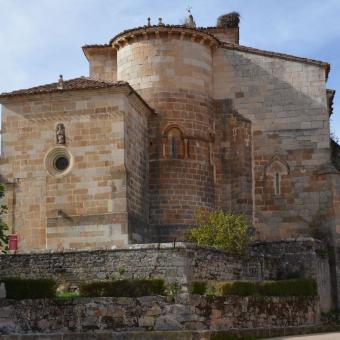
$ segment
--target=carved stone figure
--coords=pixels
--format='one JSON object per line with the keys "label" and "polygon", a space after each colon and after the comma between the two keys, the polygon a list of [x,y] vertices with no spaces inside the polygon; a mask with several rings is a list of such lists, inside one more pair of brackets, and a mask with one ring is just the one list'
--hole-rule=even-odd
{"label": "carved stone figure", "polygon": [[56,140],[57,144],[64,144],[66,143],[65,128],[64,124],[60,123],[59,123],[56,128]]}

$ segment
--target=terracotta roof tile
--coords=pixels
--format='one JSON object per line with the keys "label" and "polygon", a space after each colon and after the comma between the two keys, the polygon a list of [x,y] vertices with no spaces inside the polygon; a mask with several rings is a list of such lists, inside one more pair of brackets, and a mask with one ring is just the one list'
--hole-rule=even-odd
{"label": "terracotta roof tile", "polygon": [[217,38],[212,34],[208,32],[207,33],[207,28],[202,27],[190,28],[192,27],[187,27],[184,25],[173,25],[165,24],[163,25],[141,26],[130,29],[125,30],[121,32],[112,38],[109,43],[110,45],[118,38],[125,34],[130,33],[134,31],[143,30],[147,31],[159,28],[162,29],[170,29],[168,28],[182,29],[188,31],[196,31],[204,33],[217,41]]}
{"label": "terracotta roof tile", "polygon": [[84,49],[89,48],[106,48],[112,46],[112,42],[117,38],[124,34],[138,30],[154,28],[181,28],[191,31],[197,31],[206,33],[206,34],[211,36],[211,37],[216,39],[216,37],[212,34],[207,31],[214,29],[219,30],[222,28],[214,26],[210,27],[201,27],[193,28],[187,27],[184,25],[173,25],[165,24],[165,25],[158,26],[160,25],[145,26],[141,26],[130,29],[125,30],[121,32],[115,36],[111,39],[109,44],[87,44],[81,47]]}
{"label": "terracotta roof tile", "polygon": [[107,44],[88,44],[87,46],[87,44],[81,47],[84,49],[89,48],[104,48],[111,47],[111,45]]}
{"label": "terracotta roof tile", "polygon": [[134,90],[128,82],[123,81],[119,81],[113,82],[100,80],[88,77],[81,77],[63,81],[63,89],[58,88],[58,82],[53,83],[35,87],[15,91],[7,93],[1,93],[0,98],[8,98],[34,95],[56,93],[63,93],[69,91],[89,90],[125,87],[129,90],[128,97],[132,94],[140,100],[150,112],[155,113],[154,109],[150,107],[148,103]]}
{"label": "terracotta roof tile", "polygon": [[30,88],[26,89],[17,90],[12,92],[4,93],[0,93],[0,98],[4,98],[18,96],[34,95],[52,93],[61,93],[66,91],[79,90],[83,90],[96,89],[116,87],[125,86],[131,86],[126,82],[121,82],[123,81],[115,82],[103,81],[87,77],[81,77],[69,80],[63,81],[63,88],[61,89],[58,88],[58,82],[44,85]]}

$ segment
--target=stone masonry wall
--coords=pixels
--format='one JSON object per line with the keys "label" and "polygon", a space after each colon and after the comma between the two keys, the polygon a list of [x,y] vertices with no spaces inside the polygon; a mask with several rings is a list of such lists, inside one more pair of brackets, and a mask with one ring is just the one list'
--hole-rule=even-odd
{"label": "stone masonry wall", "polygon": [[149,156],[148,149],[149,145],[148,130],[148,116],[131,107],[130,112],[125,115],[124,137],[126,181],[127,199],[127,208],[129,215],[129,242],[141,243],[143,239],[142,231],[144,226],[148,224],[149,220]]}
{"label": "stone masonry wall", "polygon": [[206,28],[205,31],[209,32],[209,33],[214,35],[216,38],[222,42],[232,43],[235,44],[239,44],[239,27],[231,28],[227,28],[214,27],[210,28]]}
{"label": "stone masonry wall", "polygon": [[[149,236],[146,242],[159,241],[158,235],[162,241],[183,240],[183,232],[186,226],[193,224],[193,214],[197,208],[213,208],[213,170],[210,160],[210,147],[213,115],[210,95],[212,90],[212,50],[209,44],[201,43],[184,35],[173,32],[167,32],[167,27],[160,36],[153,34],[140,36],[136,35],[117,48],[117,71],[118,79],[128,81],[158,113],[149,121],[150,145],[150,227]],[[176,155],[171,154],[172,142],[171,132],[174,128],[181,136],[176,140]]]}
{"label": "stone masonry wall", "polygon": [[[212,129],[211,101],[204,95],[191,93],[190,91],[182,91],[176,92],[168,90],[157,93],[143,91],[143,95],[149,97],[150,101],[160,114],[150,120],[150,224],[158,226],[162,241],[183,240],[183,234],[177,230],[174,234],[168,226],[187,226],[193,224],[193,215],[196,209],[213,207],[214,188],[213,183],[213,169],[210,160],[210,133]],[[181,140],[179,140],[177,148],[183,150],[179,156],[173,159],[170,151],[171,145],[171,140],[168,135],[172,128],[178,129],[182,134]]]}
{"label": "stone masonry wall", "polygon": [[[125,153],[124,146],[124,119],[135,112],[124,95],[105,91],[83,91],[79,93],[68,93],[39,96],[9,102],[3,106],[3,131],[2,135],[4,146],[2,157],[1,174],[6,181],[14,183],[7,192],[7,204],[9,208],[8,221],[11,232],[19,234],[19,250],[70,248],[96,248],[105,246],[122,245],[128,243],[126,191]],[[56,147],[62,147],[70,153],[71,170],[62,176],[53,176],[47,172],[45,156]],[[66,144],[61,146],[56,143],[56,127],[57,123],[63,123],[66,130]]]}
{"label": "stone masonry wall", "polygon": [[113,48],[108,46],[109,47],[90,47],[84,48],[85,53],[89,62],[89,73],[90,77],[103,80],[112,81],[117,81],[117,52]]}
{"label": "stone masonry wall", "polygon": [[20,301],[8,300],[0,300],[0,334],[53,333],[62,332],[84,332],[105,330],[126,331],[147,331],[202,330],[221,330],[249,328],[265,328],[314,325],[320,322],[319,302],[317,298],[278,298],[240,297],[232,296],[225,298],[214,298],[183,294],[174,298],[168,297],[154,296],[137,298],[99,298],[87,299],[83,298],[64,301],[52,300],[24,300]]}
{"label": "stone masonry wall", "polygon": [[328,258],[324,256],[323,247],[312,239],[299,239],[297,240],[255,243],[252,247],[248,256],[243,258],[228,255],[223,251],[205,247],[199,247],[189,244],[180,243],[132,245],[122,249],[73,252],[33,253],[0,256],[0,277],[18,276],[27,278],[52,277],[62,284],[77,286],[82,282],[120,278],[163,278],[167,283],[178,282],[182,287],[183,291],[187,291],[191,281],[210,281],[243,280],[258,281],[268,279],[283,279],[291,277],[292,275],[313,278],[317,281],[322,310],[328,310],[332,303]]}
{"label": "stone masonry wall", "polygon": [[338,305],[340,308],[340,173],[334,173],[330,175],[329,174],[333,189],[333,203],[334,233],[332,234],[334,238],[335,258],[335,273],[337,285],[337,291]]}
{"label": "stone masonry wall", "polygon": [[150,89],[157,93],[165,90],[177,92],[184,89],[193,93],[200,93],[208,95],[212,93],[212,55],[211,48],[205,44],[202,44],[184,35],[178,34],[165,34],[163,38],[155,35],[139,36],[134,35],[134,39],[130,39],[117,50],[117,79],[120,80],[128,81],[135,90]]}
{"label": "stone masonry wall", "polygon": [[[214,100],[229,99],[235,111],[252,122],[253,145],[254,193],[255,204],[254,221],[258,231],[258,237],[265,239],[282,239],[299,235],[308,235],[309,225],[319,210],[330,203],[323,199],[322,186],[317,177],[317,171],[323,165],[330,162],[329,121],[325,84],[325,69],[317,66],[223,48],[219,48],[214,55]],[[279,173],[280,191],[275,192],[275,173]]]}
{"label": "stone masonry wall", "polygon": [[229,212],[246,214],[251,222],[253,217],[252,152],[252,139],[251,122],[234,111],[231,100],[222,100],[216,101],[214,147],[214,163],[215,177],[214,181],[215,207]]}

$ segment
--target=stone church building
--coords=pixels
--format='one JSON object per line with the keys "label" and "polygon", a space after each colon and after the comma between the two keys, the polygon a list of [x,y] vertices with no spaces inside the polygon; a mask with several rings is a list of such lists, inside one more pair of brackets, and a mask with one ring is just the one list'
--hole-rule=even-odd
{"label": "stone church building", "polygon": [[238,17],[233,14],[220,17],[215,27],[198,28],[190,15],[185,25],[166,25],[161,20],[154,26],[149,19],[146,25],[121,32],[104,45],[87,45],[82,48],[89,63],[89,76],[68,80],[61,78],[55,83],[1,94],[2,114],[2,151],[0,163],[1,180],[6,184],[7,221],[11,234],[18,236],[18,250],[106,248],[119,247],[129,243],[157,242],[182,240],[186,229],[194,224],[193,215],[197,209],[222,209],[229,212],[245,213],[255,228],[257,239],[271,240],[310,235],[315,226],[331,235],[335,243],[340,232],[340,187],[339,144],[330,141],[330,118],[335,91],[326,89],[330,65],[325,62],[257,49],[240,45]]}

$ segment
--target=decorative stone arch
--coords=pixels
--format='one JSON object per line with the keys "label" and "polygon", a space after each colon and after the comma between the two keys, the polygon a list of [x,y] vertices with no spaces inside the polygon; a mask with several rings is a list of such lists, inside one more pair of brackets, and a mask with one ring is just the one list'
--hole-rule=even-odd
{"label": "decorative stone arch", "polygon": [[268,163],[265,168],[265,177],[266,181],[270,180],[271,178],[273,185],[273,191],[275,195],[282,195],[282,179],[290,174],[290,167],[287,161],[283,160],[280,156],[276,155],[274,155],[270,161]]}
{"label": "decorative stone arch", "polygon": [[162,137],[162,154],[163,158],[170,159],[183,159],[188,158],[188,139],[178,124],[170,124],[163,130]]}

